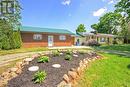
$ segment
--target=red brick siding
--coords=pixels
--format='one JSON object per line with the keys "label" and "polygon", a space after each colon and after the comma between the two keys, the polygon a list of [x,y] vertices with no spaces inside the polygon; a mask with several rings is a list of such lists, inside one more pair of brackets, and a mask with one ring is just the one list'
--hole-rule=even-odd
{"label": "red brick siding", "polygon": [[22,32],[21,35],[23,43],[23,47],[47,47],[48,45],[48,36],[51,35],[53,36],[54,40],[54,46],[72,46],[74,43],[74,37],[72,37],[69,35],[64,35],[66,36],[66,40],[64,41],[59,40],[59,36],[64,34],[53,34],[45,33],[41,33],[42,35],[42,40],[39,41],[33,40],[33,35],[38,33],[34,33]]}

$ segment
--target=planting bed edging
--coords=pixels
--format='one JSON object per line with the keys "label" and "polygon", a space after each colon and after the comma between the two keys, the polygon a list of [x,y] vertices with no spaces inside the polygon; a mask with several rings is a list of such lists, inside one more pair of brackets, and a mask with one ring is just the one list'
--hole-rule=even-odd
{"label": "planting bed edging", "polygon": [[11,68],[5,72],[0,75],[0,87],[5,87],[8,81],[17,76],[18,76],[20,73],[21,75],[22,69],[24,66],[29,64],[29,62],[30,62],[35,58],[37,58],[42,55],[38,53],[39,54],[35,54],[30,58],[23,59],[21,62],[17,62],[15,66],[12,68]]}
{"label": "planting bed edging", "polygon": [[79,65],[80,66],[75,69],[73,67],[70,71],[69,70],[67,74],[64,74],[63,79],[63,81],[56,86],[59,87],[73,87],[78,79],[80,79],[80,77],[83,72],[90,62],[94,61],[98,59],[101,59],[101,56],[97,56],[89,59],[87,58],[85,59],[80,61]]}
{"label": "planting bed edging", "polygon": [[[81,61],[80,60],[79,67],[75,69],[73,67],[70,71],[69,70],[67,75],[66,73],[63,77],[63,81],[56,87],[65,87],[63,86],[67,87],[65,86],[70,87],[72,87],[70,86],[74,84],[81,74],[83,72],[84,68],[86,68],[89,62],[96,60],[94,59],[98,59],[101,57],[98,56],[90,59],[89,57],[89,59],[87,58]],[[30,62],[36,58],[39,58],[37,57],[41,56],[45,54],[37,54],[33,55],[31,58],[27,58],[25,59],[21,62],[17,62],[15,67],[10,69],[6,72],[5,72],[1,75],[0,76],[0,87],[2,87],[6,86],[7,82],[13,78],[19,75],[20,73],[21,75],[22,70],[24,67],[24,66],[29,64],[29,62]],[[87,53],[90,55],[97,54],[93,52],[89,52],[91,53]]]}

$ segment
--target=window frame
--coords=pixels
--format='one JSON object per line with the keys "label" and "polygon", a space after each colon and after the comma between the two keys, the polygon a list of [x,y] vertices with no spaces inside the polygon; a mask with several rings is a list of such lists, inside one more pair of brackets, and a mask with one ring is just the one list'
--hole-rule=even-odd
{"label": "window frame", "polygon": [[[33,40],[37,41],[41,41],[43,39],[42,34],[33,34]],[[40,40],[39,38],[40,36]]]}
{"label": "window frame", "polygon": [[64,35],[60,35],[59,38],[60,41],[65,41],[66,40],[66,36]]}

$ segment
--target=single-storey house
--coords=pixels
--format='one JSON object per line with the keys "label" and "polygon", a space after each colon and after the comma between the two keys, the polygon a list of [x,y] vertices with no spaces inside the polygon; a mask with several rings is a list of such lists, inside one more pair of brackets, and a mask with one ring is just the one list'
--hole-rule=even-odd
{"label": "single-storey house", "polygon": [[32,27],[24,26],[20,29],[22,41],[23,43],[23,47],[46,47],[50,46],[48,47],[55,46],[70,46],[74,45],[74,33],[71,32],[65,29],[56,29],[48,28]]}
{"label": "single-storey house", "polygon": [[88,42],[86,41],[92,40],[92,39],[96,41],[100,44],[113,44],[114,39],[118,36],[110,34],[104,34],[98,33],[96,34],[92,33],[88,33],[84,32],[86,33],[79,33],[79,34],[75,36],[75,43],[79,42],[78,43],[78,45],[83,45],[81,44]]}

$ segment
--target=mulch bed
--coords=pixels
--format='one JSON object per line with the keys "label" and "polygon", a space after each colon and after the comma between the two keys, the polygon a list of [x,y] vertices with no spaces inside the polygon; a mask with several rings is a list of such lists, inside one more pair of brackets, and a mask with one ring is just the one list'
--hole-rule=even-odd
{"label": "mulch bed", "polygon": [[[78,53],[76,54],[80,56],[78,57],[72,57],[74,58],[70,61],[65,60],[64,58],[65,54],[62,54],[64,55],[58,57],[54,57],[51,55],[46,55],[49,56],[51,58],[49,62],[47,63],[37,63],[37,58],[30,62],[28,66],[27,64],[22,70],[22,73],[16,77],[12,79],[8,82],[7,87],[55,87],[61,82],[63,78],[62,78],[65,73],[66,75],[68,71],[72,68],[77,68],[79,65],[80,60],[84,60],[83,59],[88,57],[89,58],[94,57],[92,56],[96,56],[96,54],[90,56],[90,55],[86,53],[87,54],[80,54]],[[39,66],[39,70],[45,70],[47,73],[47,77],[43,83],[41,84],[34,84],[32,80],[32,78],[35,72],[32,72],[28,71],[28,68],[32,66]],[[61,66],[61,68],[53,68],[52,65],[54,64],[60,64]]]}

